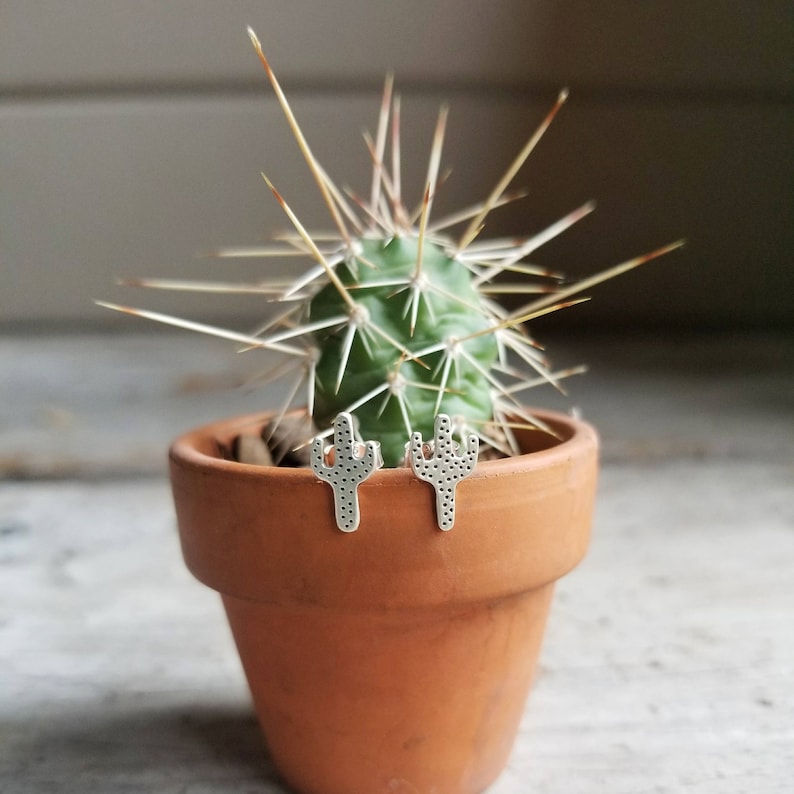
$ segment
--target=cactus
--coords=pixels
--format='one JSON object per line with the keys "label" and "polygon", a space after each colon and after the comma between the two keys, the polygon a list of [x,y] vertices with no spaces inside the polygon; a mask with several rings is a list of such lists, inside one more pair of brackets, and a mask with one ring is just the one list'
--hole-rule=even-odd
{"label": "cactus", "polygon": [[410,445],[410,465],[416,476],[432,485],[436,493],[436,515],[439,528],[443,530],[451,530],[455,520],[455,495],[458,482],[473,473],[477,461],[479,446],[479,437],[471,433],[466,442],[466,451],[459,455],[459,446],[452,438],[452,423],[448,416],[441,414],[435,419],[434,440],[429,452],[429,457],[425,455],[421,432],[412,434]]}
{"label": "cactus", "polygon": [[[415,432],[429,437],[438,413],[451,417],[451,430],[461,438],[475,433],[486,447],[510,456],[518,451],[513,432],[516,427],[538,427],[538,422],[522,404],[523,390],[545,382],[559,388],[559,380],[584,368],[552,372],[524,325],[534,318],[580,302],[572,297],[599,283],[681,246],[676,242],[572,284],[563,284],[554,273],[527,263],[525,257],[593,211],[589,202],[540,232],[524,239],[477,239],[491,210],[523,196],[508,187],[566,100],[568,91],[563,92],[483,203],[436,221],[430,215],[437,190],[447,113],[442,107],[432,140],[424,192],[416,210],[408,210],[401,193],[400,154],[400,102],[389,76],[386,83],[375,135],[365,137],[374,169],[369,199],[343,195],[315,158],[255,34],[249,30],[251,40],[332,219],[336,231],[321,238],[309,233],[279,191],[264,177],[296,231],[274,247],[220,250],[220,256],[303,254],[315,263],[292,284],[261,283],[238,285],[136,279],[139,286],[263,293],[282,303],[288,309],[256,333],[248,334],[103,302],[103,306],[229,339],[242,345],[284,353],[294,365],[278,372],[297,372],[297,381],[290,390],[290,404],[304,385],[306,406],[324,435],[329,435],[334,418],[342,412],[355,414],[362,436],[379,440],[386,466],[404,466],[406,444]],[[523,306],[508,312],[494,300],[500,292],[527,296]],[[514,281],[493,280],[503,274],[514,277]],[[449,231],[457,226],[464,229],[453,237]],[[386,155],[389,142],[392,154],[387,168]]]}
{"label": "cactus", "polygon": [[377,442],[369,441],[365,443],[355,441],[354,420],[349,413],[342,412],[337,417],[334,424],[334,442],[329,454],[331,459],[327,461],[322,438],[315,438],[312,443],[311,467],[317,477],[331,485],[334,491],[335,516],[337,525],[342,531],[353,532],[358,528],[360,517],[358,498],[358,486],[383,464]]}
{"label": "cactus", "polygon": [[[350,310],[363,318],[313,335],[320,352],[316,367],[315,405],[314,414],[318,426],[327,425],[339,411],[355,409],[363,437],[379,439],[388,465],[399,465],[405,457],[405,443],[413,431],[431,434],[435,415],[442,411],[484,425],[492,418],[491,384],[480,372],[487,372],[499,356],[496,340],[489,332],[489,318],[482,299],[474,288],[468,271],[460,267],[438,247],[428,243],[422,261],[423,288],[413,294],[411,284],[416,279],[417,239],[396,237],[386,240],[362,240],[361,257],[375,267],[358,266],[358,279],[345,264],[336,270],[356,305]],[[344,297],[333,287],[326,286],[311,301],[307,309],[313,321],[345,315]],[[373,395],[362,403],[361,395]]]}

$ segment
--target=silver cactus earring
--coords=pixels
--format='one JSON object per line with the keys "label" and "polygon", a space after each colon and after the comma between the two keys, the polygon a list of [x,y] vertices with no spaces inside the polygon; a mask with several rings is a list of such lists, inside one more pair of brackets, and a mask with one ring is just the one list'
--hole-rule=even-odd
{"label": "silver cactus earring", "polygon": [[[440,414],[435,418],[433,442],[428,445],[423,445],[421,433],[413,433],[409,446],[409,459],[411,467],[417,477],[431,484],[436,492],[436,517],[439,528],[446,531],[453,527],[455,519],[455,503],[456,487],[459,481],[472,474],[476,465],[479,449],[479,438],[474,434],[467,436],[465,452],[459,454],[460,445],[452,439],[452,424],[449,416]],[[428,446],[427,456],[422,446]]]}
{"label": "silver cactus earring", "polygon": [[317,477],[331,485],[334,493],[335,515],[338,528],[344,532],[353,532],[358,528],[360,521],[360,513],[358,497],[358,486],[383,465],[379,443],[372,441],[360,442],[355,439],[354,422],[350,413],[342,412],[337,417],[334,424],[334,443],[324,449],[323,438],[313,438],[311,461],[311,468]]}

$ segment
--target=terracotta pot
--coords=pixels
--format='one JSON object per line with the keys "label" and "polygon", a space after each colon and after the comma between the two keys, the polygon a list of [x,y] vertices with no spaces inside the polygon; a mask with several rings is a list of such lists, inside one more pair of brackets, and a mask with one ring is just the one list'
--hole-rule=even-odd
{"label": "terracotta pot", "polygon": [[284,780],[302,794],[479,794],[500,774],[511,751],[533,676],[555,581],[583,558],[588,542],[597,471],[597,436],[590,426],[559,414],[538,412],[559,434],[561,442],[541,432],[525,432],[520,441],[527,454],[478,465],[473,475],[458,486],[456,524],[446,533],[436,527],[433,489],[406,470],[382,469],[360,487],[361,526],[355,533],[341,533],[335,525],[332,490],[306,469],[264,468],[223,460],[220,452],[252,417],[232,419],[195,430],[176,440],[171,450],[171,475],[184,557],[195,577],[221,593],[267,743]]}

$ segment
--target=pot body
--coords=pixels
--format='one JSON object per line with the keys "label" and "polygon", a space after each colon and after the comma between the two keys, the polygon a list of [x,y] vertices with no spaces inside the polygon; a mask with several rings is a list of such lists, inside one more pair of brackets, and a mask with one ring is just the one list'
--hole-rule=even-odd
{"label": "pot body", "polygon": [[555,580],[579,563],[587,547],[597,473],[597,438],[591,427],[561,415],[536,412],[561,438],[530,431],[520,439],[526,454],[478,465],[473,475],[458,486],[455,528],[445,533],[436,528],[433,490],[407,470],[381,470],[359,487],[361,523],[355,534],[336,529],[331,489],[308,470],[255,467],[223,460],[220,452],[237,431],[267,418],[244,417],[200,428],[175,441],[171,451],[171,476],[183,551],[187,565],[198,578],[221,593],[268,746],[284,779],[301,794],[479,794],[500,774],[510,754],[534,673]]}

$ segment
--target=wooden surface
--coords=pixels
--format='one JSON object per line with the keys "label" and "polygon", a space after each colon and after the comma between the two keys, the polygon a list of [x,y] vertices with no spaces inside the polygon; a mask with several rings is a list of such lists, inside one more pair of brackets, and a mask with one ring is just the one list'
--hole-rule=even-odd
{"label": "wooden surface", "polygon": [[[509,767],[489,794],[658,794],[680,792],[779,794],[789,791],[794,760],[794,577],[794,359],[791,338],[709,338],[628,344],[614,340],[579,349],[595,371],[576,385],[577,401],[602,429],[606,451],[592,549],[585,562],[559,585],[536,686]],[[175,344],[172,336],[6,339],[2,344],[3,384],[0,430],[7,477],[0,489],[0,791],[12,794],[156,792],[167,794],[283,794],[259,738],[242,676],[217,596],[191,579],[180,559],[167,484],[162,475],[163,426],[210,419],[221,403],[235,413],[238,399],[209,388],[231,372],[224,350]],[[101,355],[111,344],[129,353],[121,370]],[[24,436],[30,441],[24,466],[10,466],[9,448],[18,464]],[[201,350],[209,375],[199,382],[193,369]],[[174,371],[172,381],[155,381],[167,359]],[[120,429],[115,449],[98,448]],[[48,465],[45,444],[53,444]]]}
{"label": "wooden surface", "polygon": [[[235,354],[235,344],[187,333],[144,333],[154,326],[124,317],[134,334],[0,336],[0,475],[17,478],[164,475],[167,442],[183,430],[215,419],[281,406],[290,384],[257,385],[256,376],[271,369],[275,361],[264,350]],[[561,338],[551,330],[536,332],[556,369],[586,363],[590,371],[567,382],[568,399],[545,387],[525,393],[528,404],[568,411],[575,409],[597,426],[602,437],[602,457],[609,462],[656,460],[791,459],[794,437],[794,334],[673,335],[593,335]]]}

